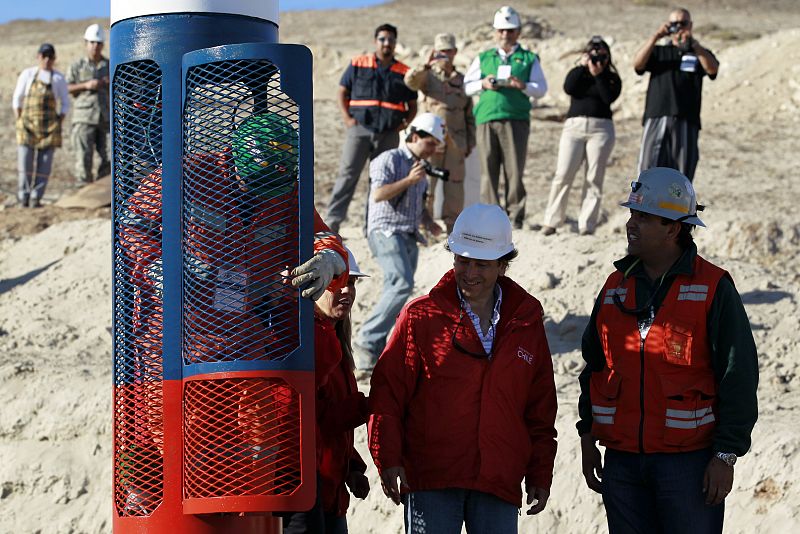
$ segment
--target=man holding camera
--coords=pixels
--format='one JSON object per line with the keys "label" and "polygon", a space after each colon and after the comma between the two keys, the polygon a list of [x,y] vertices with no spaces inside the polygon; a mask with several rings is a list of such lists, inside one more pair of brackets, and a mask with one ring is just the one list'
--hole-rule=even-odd
{"label": "man holding camera", "polygon": [[505,209],[516,229],[522,228],[525,218],[526,192],[522,181],[526,158],[530,124],[531,98],[542,98],[548,89],[538,56],[517,44],[522,30],[520,15],[511,7],[503,6],[495,13],[493,25],[496,31],[497,47],[483,52],[473,61],[465,76],[465,88],[467,95],[481,94],[475,109],[475,117],[477,125],[477,142],[480,152],[482,168],[481,203],[500,204],[498,194],[500,167],[503,167],[505,186]]}
{"label": "man holding camera", "polygon": [[[449,235],[456,219],[463,209],[464,197],[465,159],[475,147],[475,123],[471,98],[466,95],[464,88],[464,76],[453,66],[457,50],[455,38],[452,34],[445,33],[435,36],[433,48],[426,63],[408,71],[404,78],[406,85],[413,90],[422,92],[424,96],[422,100],[421,110],[434,113],[443,119],[447,128],[447,132],[442,152],[434,154],[430,159],[430,163],[449,172],[449,175],[442,177],[442,217]],[[430,178],[427,210],[433,215],[433,200],[438,179],[435,175]]]}
{"label": "man holding camera", "polygon": [[[707,75],[713,81],[717,75],[719,63],[714,55],[693,38],[691,16],[688,10],[680,8],[670,13],[669,20],[661,25],[639,50],[634,59],[634,67],[637,74],[650,73],[643,123],[644,128],[638,168],[639,172],[657,166],[674,168],[678,170],[692,182],[699,158],[698,141],[703,77]],[[665,45],[657,45],[658,40],[669,35],[670,42]]]}
{"label": "man holding camera", "polygon": [[436,237],[443,231],[431,218],[425,207],[425,201],[428,184],[426,177],[426,161],[443,145],[445,138],[443,120],[433,113],[422,113],[410,124],[410,132],[400,147],[382,153],[371,162],[369,172],[371,185],[368,206],[367,234],[370,249],[383,271],[383,290],[379,300],[364,323],[354,345],[356,364],[359,370],[370,372],[384,348],[388,334],[398,314],[413,290],[418,254],[417,242],[426,242],[418,229],[421,224]]}

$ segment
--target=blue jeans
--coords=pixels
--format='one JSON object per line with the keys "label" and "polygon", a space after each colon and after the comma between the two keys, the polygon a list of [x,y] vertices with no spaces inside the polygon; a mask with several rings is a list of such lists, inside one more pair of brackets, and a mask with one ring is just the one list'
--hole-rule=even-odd
{"label": "blue jeans", "polygon": [[464,524],[467,534],[517,534],[518,507],[491,494],[473,490],[454,488],[447,489],[412,492],[403,496],[405,534],[460,534]]}
{"label": "blue jeans", "polygon": [[607,449],[603,466],[602,493],[607,515],[609,534],[709,534],[722,532],[724,509],[724,502],[716,506],[706,506],[703,490],[704,473],[712,454],[710,449],[681,453],[654,453],[644,454],[624,452]]}
{"label": "blue jeans", "polygon": [[[380,298],[363,324],[356,343],[367,349],[376,357],[383,351],[389,332],[394,325],[398,314],[413,291],[415,270],[417,266],[418,250],[416,238],[413,234],[397,233],[387,236],[380,231],[371,231],[368,237],[370,250],[383,271],[383,290]],[[358,361],[356,363],[359,369],[371,369],[376,362]]]}

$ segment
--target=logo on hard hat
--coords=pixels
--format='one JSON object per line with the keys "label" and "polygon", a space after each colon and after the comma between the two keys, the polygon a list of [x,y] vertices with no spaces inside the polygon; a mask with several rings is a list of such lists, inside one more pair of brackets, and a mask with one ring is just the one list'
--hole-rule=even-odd
{"label": "logo on hard hat", "polygon": [[683,193],[683,191],[679,184],[675,183],[671,183],[669,187],[669,192],[671,196],[678,199],[682,197]]}

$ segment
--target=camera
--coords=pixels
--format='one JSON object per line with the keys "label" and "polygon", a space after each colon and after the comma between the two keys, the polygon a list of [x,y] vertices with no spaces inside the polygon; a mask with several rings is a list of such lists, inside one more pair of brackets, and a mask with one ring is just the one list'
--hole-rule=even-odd
{"label": "camera", "polygon": [[673,22],[669,24],[668,29],[668,33],[670,34],[674,34],[681,30],[682,25],[677,22]]}
{"label": "camera", "polygon": [[449,181],[450,172],[448,169],[437,167],[435,167],[425,160],[422,160],[423,169],[424,169],[427,175],[437,178],[443,181]]}

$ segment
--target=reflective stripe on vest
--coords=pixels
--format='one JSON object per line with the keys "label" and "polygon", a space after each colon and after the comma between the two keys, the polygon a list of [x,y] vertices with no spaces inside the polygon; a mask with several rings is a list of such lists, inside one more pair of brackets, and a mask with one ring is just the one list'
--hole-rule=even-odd
{"label": "reflective stripe on vest", "polygon": [[406,111],[405,104],[399,103],[395,103],[387,102],[376,100],[350,100],[348,104],[352,107],[363,107],[376,106],[384,108],[403,112]]}
{"label": "reflective stripe on vest", "polygon": [[592,405],[593,421],[598,424],[612,425],[614,422],[614,415],[616,412],[616,407],[601,406],[597,405]]}
{"label": "reflective stripe on vest", "polygon": [[692,284],[694,285],[681,285],[679,291],[678,300],[706,301],[709,287],[708,285]]}
{"label": "reflective stripe on vest", "polygon": [[627,288],[614,288],[606,290],[604,301],[603,300],[603,304],[614,304],[614,300],[613,297],[615,294],[619,296],[620,301],[624,303],[627,295]]}

